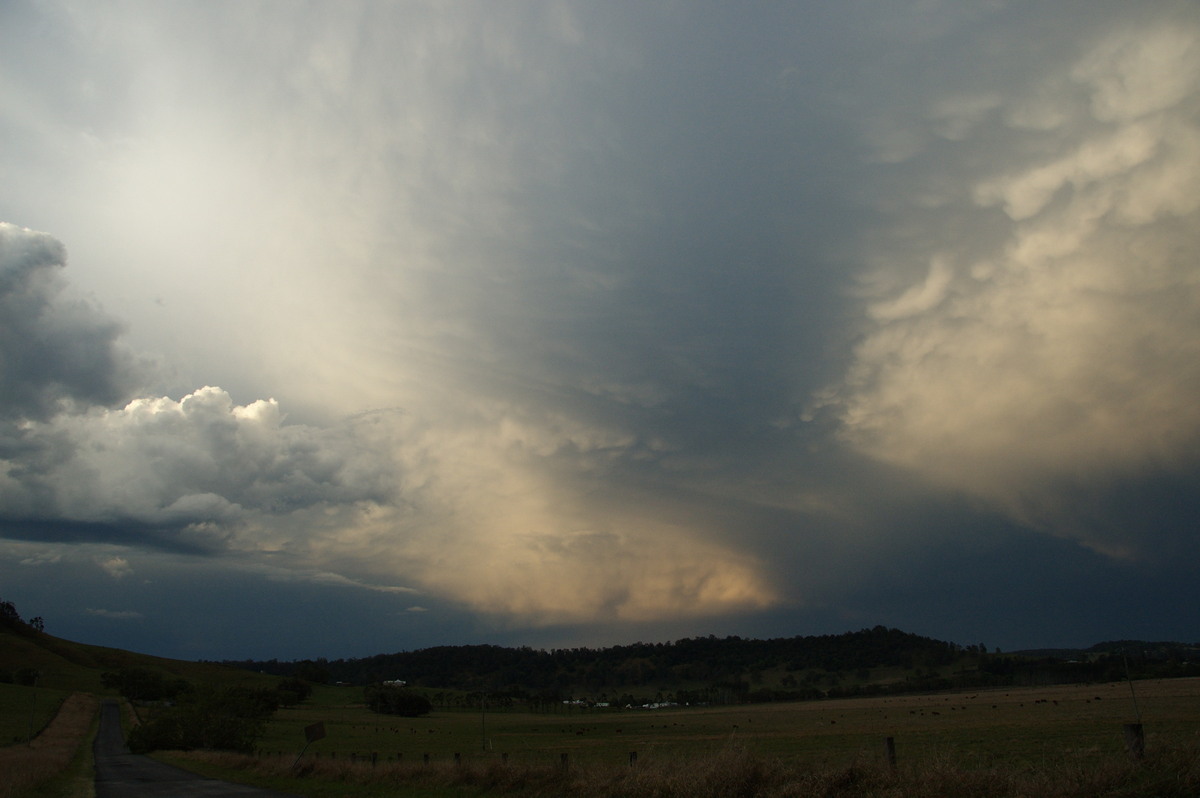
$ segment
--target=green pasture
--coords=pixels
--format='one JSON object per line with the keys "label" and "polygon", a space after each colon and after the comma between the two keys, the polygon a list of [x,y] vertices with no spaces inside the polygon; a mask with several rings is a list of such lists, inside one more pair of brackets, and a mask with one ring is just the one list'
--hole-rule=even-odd
{"label": "green pasture", "polygon": [[212,663],[174,660],[100,646],[77,643],[45,634],[29,635],[0,630],[0,670],[11,673],[21,669],[31,669],[37,672],[37,686],[98,694],[112,694],[103,685],[102,673],[124,669],[144,669],[198,684],[202,683],[223,686],[275,686],[278,678]]}
{"label": "green pasture", "polygon": [[[1121,727],[1136,718],[1128,684],[1121,683],[912,696],[719,707],[683,707],[657,710],[575,709],[543,714],[517,710],[452,710],[414,719],[373,714],[363,706],[361,688],[319,688],[304,705],[279,710],[260,746],[268,753],[298,754],[305,744],[304,727],[321,721],[328,736],[308,746],[307,757],[367,760],[373,752],[380,762],[422,762],[426,753],[432,762],[452,761],[458,753],[464,763],[497,761],[506,753],[512,763],[556,764],[565,753],[571,762],[627,764],[632,751],[640,760],[710,755],[730,745],[790,762],[834,766],[882,760],[885,737],[893,737],[898,760],[911,763],[951,760],[966,767],[1006,764],[1035,766],[1065,760],[1089,763],[1125,754]],[[1148,747],[1194,741],[1200,737],[1200,680],[1194,678],[1134,683]]]}
{"label": "green pasture", "polygon": [[36,687],[31,687],[0,683],[0,746],[27,742],[31,729],[35,735],[53,718],[62,702],[70,694],[66,691]]}

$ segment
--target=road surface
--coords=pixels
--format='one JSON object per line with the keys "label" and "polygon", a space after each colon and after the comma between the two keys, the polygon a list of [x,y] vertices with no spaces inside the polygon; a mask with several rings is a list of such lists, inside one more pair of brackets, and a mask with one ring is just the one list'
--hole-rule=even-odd
{"label": "road surface", "polygon": [[115,702],[107,701],[102,705],[100,727],[94,745],[96,798],[296,798],[285,794],[207,778],[164,764],[145,756],[131,754],[125,745],[120,723],[119,707]]}

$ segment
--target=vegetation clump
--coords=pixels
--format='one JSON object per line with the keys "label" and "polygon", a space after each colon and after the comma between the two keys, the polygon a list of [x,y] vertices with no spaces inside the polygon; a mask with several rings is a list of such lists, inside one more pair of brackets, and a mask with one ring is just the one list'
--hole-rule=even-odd
{"label": "vegetation clump", "polygon": [[487,645],[443,646],[349,660],[288,662],[226,661],[227,665],[274,675],[298,677],[316,683],[374,684],[402,674],[409,687],[434,691],[433,704],[441,706],[437,693],[487,694],[489,702],[508,702],[544,711],[567,700],[582,697],[623,706],[667,701],[682,704],[730,705],[911,694],[936,691],[1113,681],[1117,680],[1200,676],[1200,644],[1117,641],[1082,649],[1001,653],[980,643],[964,646],[878,626],[838,635],[804,636],[766,640],[708,636],[663,643],[639,643],[611,647],[544,650]]}
{"label": "vegetation clump", "polygon": [[377,684],[365,688],[364,697],[367,707],[374,712],[409,717],[417,717],[428,715],[432,709],[432,704],[425,696],[402,687]]}
{"label": "vegetation clump", "polygon": [[127,742],[132,753],[145,753],[156,750],[178,750],[207,749],[241,752],[253,751],[256,743],[265,731],[267,721],[279,706],[276,691],[267,689],[199,687],[182,694],[178,703],[154,712],[150,718],[130,732]]}
{"label": "vegetation clump", "polygon": [[105,688],[118,691],[121,695],[132,701],[145,702],[170,701],[191,690],[193,686],[184,679],[169,678],[160,673],[143,668],[124,668],[114,672],[106,672],[101,675],[102,683]]}

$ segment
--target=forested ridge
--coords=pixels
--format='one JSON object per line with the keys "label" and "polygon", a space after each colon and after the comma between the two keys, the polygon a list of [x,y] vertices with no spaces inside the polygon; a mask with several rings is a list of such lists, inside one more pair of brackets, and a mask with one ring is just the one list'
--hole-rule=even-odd
{"label": "forested ridge", "polygon": [[622,690],[644,695],[662,691],[693,700],[780,700],[972,686],[1124,679],[1127,662],[1134,676],[1200,675],[1200,647],[1188,644],[1129,641],[1101,644],[1086,651],[1068,650],[1028,655],[989,652],[985,644],[959,645],[880,626],[844,634],[767,639],[707,636],[662,643],[636,643],[603,648],[540,649],[491,645],[442,646],[355,659],[282,661],[228,661],[224,664],[281,675],[354,684],[401,680],[411,686],[441,690],[482,691],[526,696],[621,695]]}

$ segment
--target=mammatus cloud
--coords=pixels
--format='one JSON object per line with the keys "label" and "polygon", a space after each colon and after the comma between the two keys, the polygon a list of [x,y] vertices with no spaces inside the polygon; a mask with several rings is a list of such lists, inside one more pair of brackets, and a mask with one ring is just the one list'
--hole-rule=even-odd
{"label": "mammatus cloud", "polygon": [[953,137],[945,133],[945,107],[928,119],[930,141],[942,130],[944,159],[923,165],[915,151],[906,167],[925,170],[929,190],[867,256],[875,269],[862,284],[868,325],[836,402],[845,441],[876,458],[917,472],[941,485],[984,498],[1028,522],[1054,529],[1112,553],[1135,553],[1139,530],[1098,530],[1088,524],[1114,507],[1091,505],[1106,486],[1194,467],[1200,431],[1200,277],[1195,253],[1200,250],[1200,26],[1122,27],[1097,37],[1081,56],[1045,71],[1037,80],[1005,96],[961,102]]}

